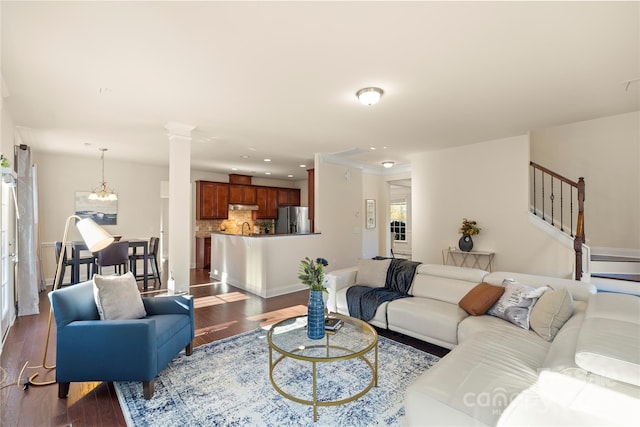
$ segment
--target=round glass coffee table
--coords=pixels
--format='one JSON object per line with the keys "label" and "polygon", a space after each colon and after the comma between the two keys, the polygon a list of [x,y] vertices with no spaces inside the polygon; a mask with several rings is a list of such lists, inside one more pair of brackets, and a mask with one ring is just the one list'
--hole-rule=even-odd
{"label": "round glass coffee table", "polygon": [[[330,315],[343,320],[343,326],[335,332],[326,332],[324,339],[312,340],[307,337],[306,316],[300,316],[284,320],[275,324],[268,332],[267,339],[269,346],[269,374],[271,382],[276,391],[286,398],[299,403],[313,406],[314,422],[317,421],[317,407],[322,406],[334,406],[347,403],[359,398],[368,392],[373,386],[377,386],[378,368],[378,334],[372,326],[361,320],[338,314]],[[346,397],[335,400],[318,400],[318,363],[342,362],[358,358],[368,365],[367,376],[364,388]],[[279,364],[289,358],[311,363],[311,399],[306,399],[283,390],[284,385],[279,385],[274,377],[274,373]],[[370,352],[375,354],[371,362]]]}

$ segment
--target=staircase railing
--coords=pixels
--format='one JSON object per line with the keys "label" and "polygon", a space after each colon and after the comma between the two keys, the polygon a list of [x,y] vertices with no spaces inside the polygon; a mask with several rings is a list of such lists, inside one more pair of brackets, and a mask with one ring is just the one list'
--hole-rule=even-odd
{"label": "staircase railing", "polygon": [[573,238],[576,260],[575,279],[580,280],[582,276],[582,262],[583,258],[582,247],[585,242],[584,209],[585,193],[585,182],[582,176],[576,182],[533,162],[530,162],[532,190],[531,196],[532,213],[542,218],[542,219]]}

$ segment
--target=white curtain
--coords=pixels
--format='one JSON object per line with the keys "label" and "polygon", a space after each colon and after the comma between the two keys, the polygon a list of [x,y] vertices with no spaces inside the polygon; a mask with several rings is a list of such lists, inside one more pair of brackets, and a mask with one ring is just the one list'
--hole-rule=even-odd
{"label": "white curtain", "polygon": [[23,144],[15,146],[18,179],[17,183],[18,207],[19,216],[18,227],[18,315],[21,316],[39,314],[39,284],[40,280],[37,244],[37,208],[35,170],[31,163],[31,154],[30,147]]}

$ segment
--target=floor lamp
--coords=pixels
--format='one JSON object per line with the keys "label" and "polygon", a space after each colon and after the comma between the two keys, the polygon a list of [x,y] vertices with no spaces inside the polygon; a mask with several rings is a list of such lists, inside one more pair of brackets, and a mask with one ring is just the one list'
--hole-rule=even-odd
{"label": "floor lamp", "polygon": [[[61,252],[58,258],[58,262],[52,291],[56,291],[58,283],[63,282],[61,277],[63,261],[67,243],[69,228],[72,220],[80,220],[76,223],[76,227],[80,233],[89,251],[94,252],[100,251],[108,246],[114,241],[114,237],[91,219],[89,218],[82,218],[76,215],[72,215],[67,218],[61,248]],[[43,368],[48,370],[55,369],[55,365],[51,366],[47,366],[46,362],[51,330],[53,309],[50,306],[47,331],[43,357],[41,366],[29,367],[32,368]],[[28,378],[28,385],[41,386],[55,384],[56,380],[41,382],[37,382],[33,380],[38,376],[37,372]]]}

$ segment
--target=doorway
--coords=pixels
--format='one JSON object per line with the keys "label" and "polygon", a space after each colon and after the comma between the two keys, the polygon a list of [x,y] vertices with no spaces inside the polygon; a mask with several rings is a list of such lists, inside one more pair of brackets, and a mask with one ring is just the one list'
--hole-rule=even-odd
{"label": "doorway", "polygon": [[389,216],[389,221],[388,230],[391,237],[390,242],[391,252],[394,257],[398,258],[411,259],[412,252],[411,225],[411,179],[403,179],[399,180],[389,181],[389,204],[388,208]]}

